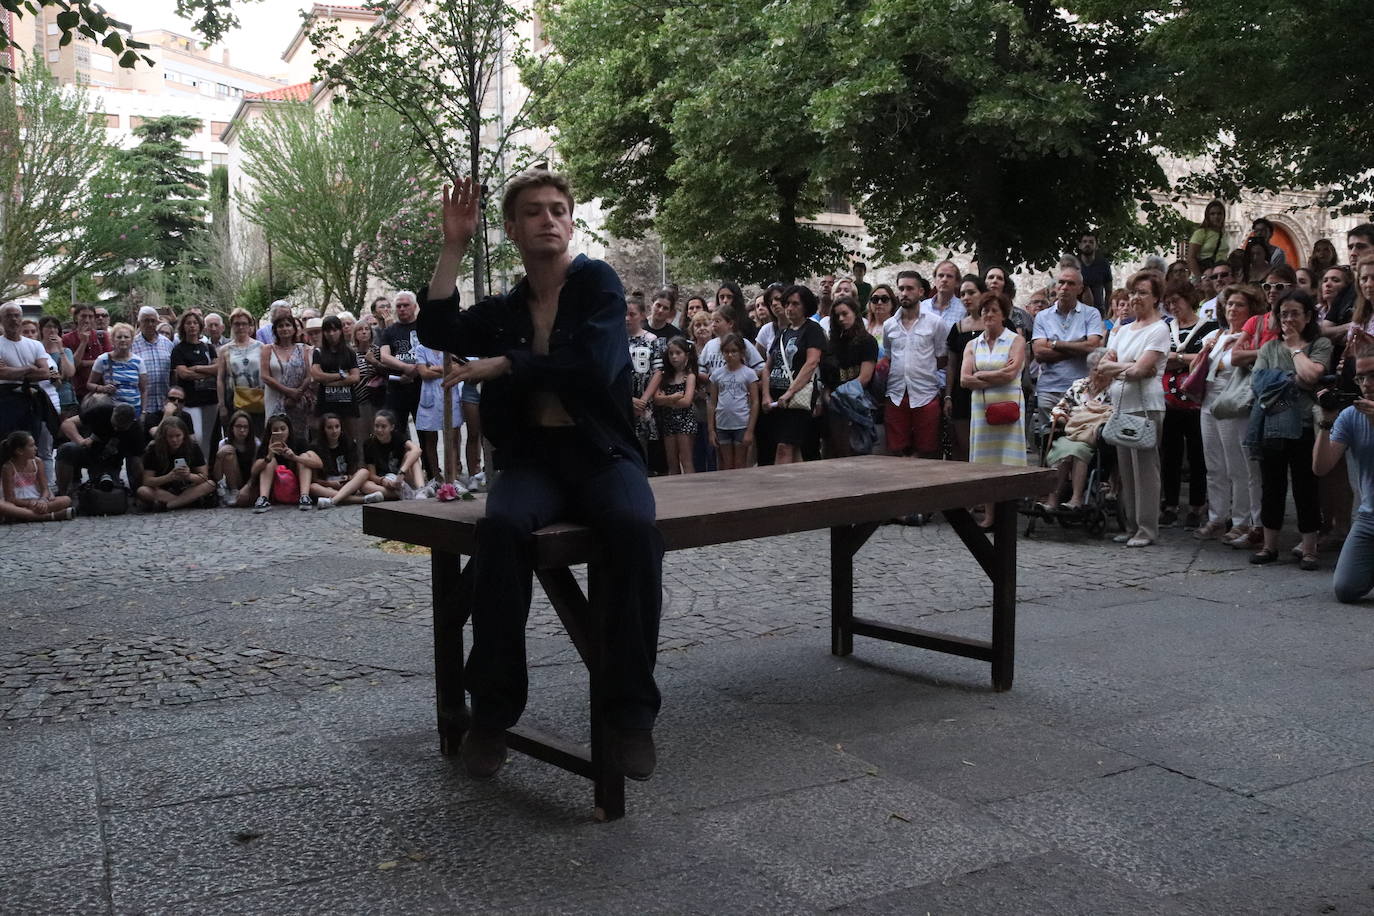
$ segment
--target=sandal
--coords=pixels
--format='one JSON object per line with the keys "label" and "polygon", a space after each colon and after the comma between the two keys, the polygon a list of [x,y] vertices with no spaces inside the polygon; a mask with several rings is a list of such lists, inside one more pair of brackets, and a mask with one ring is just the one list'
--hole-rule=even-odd
{"label": "sandal", "polygon": [[1299,564],[1300,569],[1308,571],[1318,570],[1319,566],[1319,562],[1317,556],[1310,554],[1304,554],[1301,558]]}
{"label": "sandal", "polygon": [[1261,549],[1255,553],[1249,558],[1249,562],[1253,565],[1263,565],[1272,563],[1277,561],[1279,556],[1277,550],[1269,550]]}

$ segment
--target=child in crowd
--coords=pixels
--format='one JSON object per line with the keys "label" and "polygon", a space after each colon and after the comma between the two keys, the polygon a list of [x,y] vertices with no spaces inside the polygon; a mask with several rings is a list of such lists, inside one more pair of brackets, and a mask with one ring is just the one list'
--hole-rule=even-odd
{"label": "child in crowd", "polygon": [[0,508],[0,518],[13,521],[58,521],[69,520],[75,516],[71,498],[64,496],[50,497],[48,483],[44,466],[38,459],[37,442],[28,431],[19,430],[10,433],[0,445]]}
{"label": "child in crowd", "polygon": [[760,406],[760,380],[757,372],[745,364],[747,343],[739,334],[727,334],[720,344],[720,351],[725,364],[712,369],[710,380],[710,401],[707,418],[710,445],[718,451],[720,471],[744,467],[752,444]]}
{"label": "child in crowd", "polygon": [[132,353],[133,327],[125,323],[117,323],[110,328],[112,351],[98,356],[91,369],[87,387],[87,391],[105,393],[113,396],[116,402],[132,405],[137,416],[141,414],[143,401],[147,388],[147,371],[143,359]]}
{"label": "child in crowd", "polygon": [[192,437],[189,425],[178,417],[170,416],[163,419],[156,428],[154,439],[146,449],[143,459],[143,476],[135,494],[145,506],[161,511],[199,505],[206,508],[214,506],[215,483],[211,480],[202,450]]}
{"label": "child in crowd", "polygon": [[384,499],[382,488],[369,480],[369,471],[358,463],[353,443],[344,431],[342,419],[331,411],[321,415],[316,437],[311,450],[321,459],[322,467],[319,476],[310,484],[310,494],[316,497],[316,507],[321,510],[344,504],[377,502]]}
{"label": "child in crowd", "polygon": [[380,487],[385,499],[394,500],[405,498],[427,499],[431,495],[425,490],[420,466],[421,450],[416,444],[397,435],[397,416],[389,409],[379,409],[375,414],[372,434],[363,447],[364,461],[370,482]]}
{"label": "child in crowd", "polygon": [[215,465],[211,476],[218,484],[221,504],[228,507],[246,508],[253,505],[258,493],[258,480],[253,468],[260,441],[252,433],[252,418],[246,411],[238,410],[229,418],[228,435],[221,439],[217,449]]}
{"label": "child in crowd", "polygon": [[665,366],[661,371],[654,398],[657,426],[664,443],[669,474],[694,473],[693,454],[693,441],[699,426],[692,405],[695,394],[698,369],[695,346],[684,338],[676,337],[669,341],[665,350]]}
{"label": "child in crowd", "polygon": [[272,501],[287,504],[294,501],[303,512],[313,507],[309,494],[313,473],[322,469],[321,459],[298,439],[290,418],[285,414],[276,414],[268,419],[266,439],[261,443],[253,471],[258,480],[259,494],[252,510],[256,513],[264,513],[270,510]]}

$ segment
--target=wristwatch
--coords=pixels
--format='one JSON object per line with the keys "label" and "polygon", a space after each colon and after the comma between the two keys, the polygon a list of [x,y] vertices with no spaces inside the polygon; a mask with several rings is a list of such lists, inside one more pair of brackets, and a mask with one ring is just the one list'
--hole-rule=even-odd
{"label": "wristwatch", "polygon": [[1056,350],[1059,342],[1059,338],[1055,338],[1050,340],[1050,345],[1052,350]]}

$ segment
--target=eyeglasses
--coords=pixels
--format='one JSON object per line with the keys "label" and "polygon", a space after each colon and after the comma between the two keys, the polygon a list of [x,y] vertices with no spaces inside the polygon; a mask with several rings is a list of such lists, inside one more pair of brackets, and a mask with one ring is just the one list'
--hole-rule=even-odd
{"label": "eyeglasses", "polygon": [[891,301],[891,297],[887,295],[872,295],[869,301],[873,303],[887,303]]}
{"label": "eyeglasses", "polygon": [[1288,289],[1293,285],[1285,282],[1271,283],[1261,283],[1261,287],[1265,292],[1277,291],[1282,292]]}
{"label": "eyeglasses", "polygon": [[179,397],[170,395],[166,397],[166,401],[173,403],[184,403],[184,397]]}
{"label": "eyeglasses", "polygon": [[1222,281],[1231,279],[1232,275],[1228,269],[1227,271],[1213,273],[1211,278],[1215,281]]}

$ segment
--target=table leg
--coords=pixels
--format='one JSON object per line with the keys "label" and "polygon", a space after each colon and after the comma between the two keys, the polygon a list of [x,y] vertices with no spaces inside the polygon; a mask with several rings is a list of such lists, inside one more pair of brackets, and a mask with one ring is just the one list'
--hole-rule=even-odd
{"label": "table leg", "polygon": [[832,655],[844,657],[853,653],[853,559],[855,550],[852,546],[854,529],[850,526],[838,526],[830,528],[831,605]]}
{"label": "table leg", "polygon": [[470,613],[471,589],[471,559],[465,569],[460,555],[433,550],[431,557],[433,618],[435,658],[436,708],[441,753],[452,756],[457,753],[461,739],[470,721],[463,684],[463,668],[465,660],[463,628]]}
{"label": "table leg", "polygon": [[1006,691],[1012,687],[1014,665],[1016,597],[1017,501],[1006,501],[996,504],[994,511],[992,568],[988,570],[993,590],[992,651],[992,679],[995,691]]}
{"label": "table leg", "polygon": [[591,757],[594,785],[595,819],[602,822],[623,818],[625,811],[625,778],[616,765],[612,754],[613,730],[607,719],[607,688],[609,659],[608,640],[608,578],[611,574],[601,563],[588,564],[587,602],[590,612],[590,633],[583,634],[589,653],[591,741]]}

